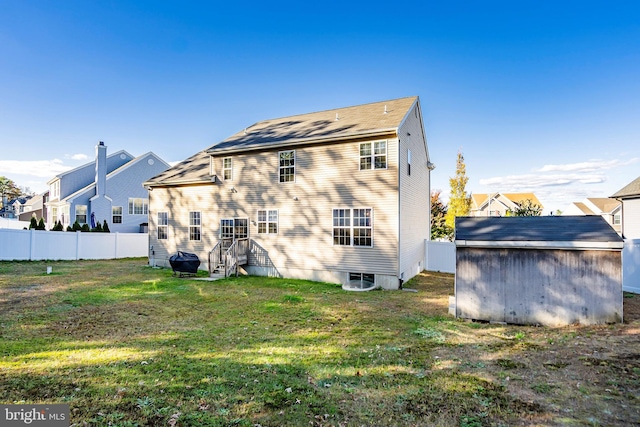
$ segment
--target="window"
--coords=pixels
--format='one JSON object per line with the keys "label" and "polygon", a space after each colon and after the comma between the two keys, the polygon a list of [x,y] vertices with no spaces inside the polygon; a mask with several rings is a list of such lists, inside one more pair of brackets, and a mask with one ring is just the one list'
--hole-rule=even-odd
{"label": "window", "polygon": [[231,240],[248,238],[248,218],[236,218],[234,219],[221,219],[220,226],[220,238],[223,239],[233,239]]}
{"label": "window", "polygon": [[333,209],[333,241],[334,245],[354,246],[369,247],[373,247],[372,236],[372,208],[358,208],[356,209]]}
{"label": "window", "polygon": [[359,273],[349,273],[349,281],[347,287],[353,289],[358,289],[360,290],[373,288],[375,285],[375,274]]}
{"label": "window", "polygon": [[293,150],[287,151],[279,152],[279,182],[291,182],[295,181],[295,151]]}
{"label": "window", "polygon": [[408,175],[411,175],[411,152],[412,151],[408,150],[407,155],[407,171]]}
{"label": "window", "polygon": [[129,198],[128,207],[128,213],[131,215],[148,215],[148,199],[138,198]]}
{"label": "window", "polygon": [[50,187],[50,199],[53,200],[59,198],[60,194],[60,181],[58,180],[54,182],[53,182]]}
{"label": "window", "polygon": [[258,210],[258,219],[257,223],[258,227],[258,234],[278,234],[278,210]]}
{"label": "window", "polygon": [[381,169],[387,169],[387,154],[386,141],[377,141],[375,142],[360,143],[360,170]]}
{"label": "window", "polygon": [[194,241],[201,241],[201,212],[193,212],[189,212],[189,240]]}
{"label": "window", "polygon": [[223,161],[223,179],[226,180],[232,180],[232,160],[229,156],[229,158],[224,158]]}
{"label": "window", "polygon": [[168,212],[158,212],[157,221],[157,238],[160,240],[164,240],[168,238]]}
{"label": "window", "polygon": [[116,206],[112,207],[112,223],[114,224],[118,224],[122,223],[123,208],[120,206]]}
{"label": "window", "polygon": [[77,205],[75,208],[75,217],[76,221],[80,224],[86,224],[87,222],[87,206],[85,205]]}
{"label": "window", "polygon": [[234,223],[233,219],[221,219],[220,236],[221,239],[233,239],[234,234],[233,227],[233,223]]}
{"label": "window", "polygon": [[621,223],[621,214],[614,214],[613,217],[613,224],[616,225],[620,225]]}

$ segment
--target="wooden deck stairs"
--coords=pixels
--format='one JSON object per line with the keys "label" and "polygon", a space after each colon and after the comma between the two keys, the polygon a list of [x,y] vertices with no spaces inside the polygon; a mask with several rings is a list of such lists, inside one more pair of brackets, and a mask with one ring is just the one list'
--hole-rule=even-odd
{"label": "wooden deck stairs", "polygon": [[249,239],[220,239],[209,253],[208,258],[209,277],[214,278],[223,278],[228,277],[234,274],[237,276],[239,267],[248,263]]}

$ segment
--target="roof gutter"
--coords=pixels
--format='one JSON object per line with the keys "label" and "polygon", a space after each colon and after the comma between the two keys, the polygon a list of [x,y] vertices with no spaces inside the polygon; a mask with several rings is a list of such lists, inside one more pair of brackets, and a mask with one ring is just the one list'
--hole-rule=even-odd
{"label": "roof gutter", "polygon": [[210,176],[206,178],[204,178],[197,180],[181,180],[167,181],[157,182],[147,181],[142,183],[143,187],[165,187],[177,185],[185,185],[208,184],[214,184]]}
{"label": "roof gutter", "polygon": [[269,144],[261,144],[242,147],[234,147],[223,149],[216,149],[214,146],[205,151],[209,154],[228,154],[279,148],[294,146],[323,143],[329,141],[347,141],[356,139],[394,135],[397,135],[397,127],[392,128],[382,129],[369,132],[362,132],[344,135],[336,137],[335,135],[311,138],[288,139],[279,143]]}

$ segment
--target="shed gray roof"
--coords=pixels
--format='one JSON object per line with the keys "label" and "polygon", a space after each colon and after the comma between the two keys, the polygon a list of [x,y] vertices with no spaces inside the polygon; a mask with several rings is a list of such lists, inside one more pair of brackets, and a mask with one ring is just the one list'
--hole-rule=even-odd
{"label": "shed gray roof", "polygon": [[456,246],[498,246],[521,247],[549,247],[566,248],[593,247],[622,248],[623,240],[607,222],[600,216],[546,216],[542,217],[456,217],[455,234]]}
{"label": "shed gray roof", "polygon": [[627,185],[611,196],[613,198],[621,198],[636,197],[640,197],[640,176],[633,181]]}

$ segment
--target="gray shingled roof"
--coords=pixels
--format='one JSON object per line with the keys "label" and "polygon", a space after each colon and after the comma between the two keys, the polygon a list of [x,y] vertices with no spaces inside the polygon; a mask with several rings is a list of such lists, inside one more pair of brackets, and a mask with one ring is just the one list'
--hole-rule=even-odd
{"label": "gray shingled roof", "polygon": [[622,238],[614,230],[601,216],[546,216],[542,217],[456,217],[455,232],[455,241],[473,241],[516,242],[520,241],[551,242],[623,242]]}
{"label": "gray shingled roof", "polygon": [[629,197],[640,196],[640,177],[639,177],[633,181],[611,196],[613,198],[624,198]]}
{"label": "gray shingled roof", "polygon": [[196,154],[146,182],[145,185],[172,185],[211,182],[209,158],[210,155],[249,151],[251,150],[274,149],[278,147],[346,140],[356,138],[388,134],[396,132],[411,108],[418,101],[418,96],[410,97],[324,111],[261,121]]}
{"label": "gray shingled roof", "polygon": [[412,105],[418,100],[417,96],[335,109],[261,121],[256,123],[215,145],[208,150],[209,153],[223,153],[256,149],[270,148],[284,144],[288,145],[360,137],[373,134],[395,131],[402,122]]}

